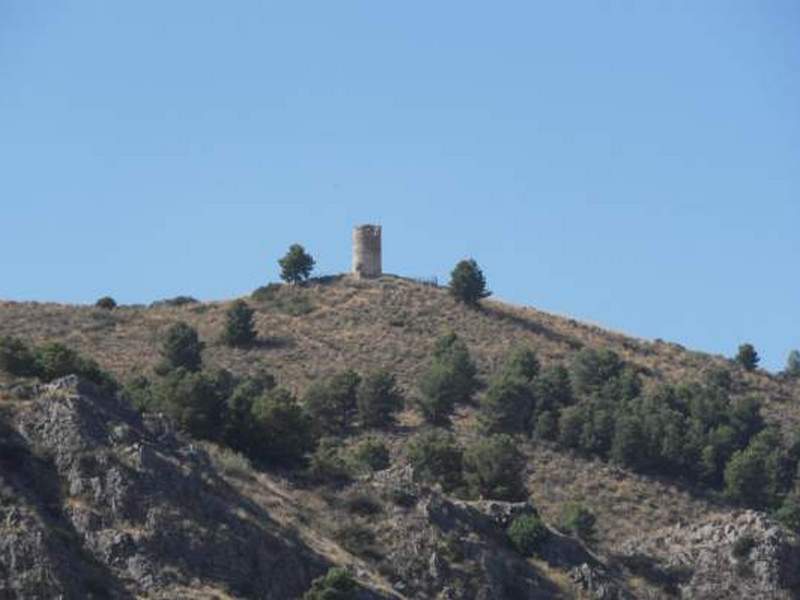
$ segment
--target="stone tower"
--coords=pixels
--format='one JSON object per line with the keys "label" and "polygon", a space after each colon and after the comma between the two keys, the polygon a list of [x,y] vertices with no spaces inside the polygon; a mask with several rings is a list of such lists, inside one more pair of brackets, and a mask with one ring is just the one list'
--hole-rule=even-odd
{"label": "stone tower", "polygon": [[352,237],[352,275],[357,278],[370,278],[382,276],[381,225],[363,225],[354,227]]}

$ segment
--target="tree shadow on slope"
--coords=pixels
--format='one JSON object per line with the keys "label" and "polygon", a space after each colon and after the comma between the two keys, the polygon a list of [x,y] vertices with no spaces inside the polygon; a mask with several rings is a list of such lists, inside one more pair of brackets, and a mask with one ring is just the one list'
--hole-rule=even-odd
{"label": "tree shadow on slope", "polygon": [[583,343],[572,337],[557,332],[545,326],[530,319],[524,318],[498,306],[492,305],[481,305],[479,310],[484,314],[496,320],[508,322],[529,332],[553,342],[568,346],[572,350],[578,350],[583,347]]}

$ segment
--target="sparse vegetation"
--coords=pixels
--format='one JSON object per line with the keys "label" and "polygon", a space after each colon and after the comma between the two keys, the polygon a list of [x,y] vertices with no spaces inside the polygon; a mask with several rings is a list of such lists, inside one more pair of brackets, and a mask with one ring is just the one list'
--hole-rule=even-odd
{"label": "sparse vegetation", "polygon": [[795,349],[790,352],[787,358],[786,366],[784,372],[787,377],[794,378],[800,378],[800,351]]}
{"label": "sparse vegetation", "polygon": [[438,338],[434,351],[433,361],[422,377],[419,386],[421,395],[417,400],[417,405],[427,421],[433,424],[444,424],[457,403],[469,403],[480,386],[477,376],[477,370],[466,346],[453,332]]}
{"label": "sparse vegetation", "polygon": [[36,358],[34,354],[24,342],[18,338],[10,337],[2,337],[0,340],[0,370],[12,375],[21,377],[36,376],[38,369],[36,363]]}
{"label": "sparse vegetation", "polygon": [[755,539],[750,535],[742,535],[741,537],[737,538],[733,545],[732,552],[733,556],[739,559],[747,558],[751,551],[756,545]]}
{"label": "sparse vegetation", "polygon": [[734,452],[724,469],[725,494],[733,501],[756,508],[763,509],[775,507],[791,482],[791,478],[797,465],[796,461],[790,461],[782,445],[779,433],[772,429],[765,429],[752,438],[747,447]]}
{"label": "sparse vegetation", "polygon": [[530,382],[514,372],[506,372],[494,380],[480,402],[481,413],[480,418],[482,429],[488,433],[521,433],[530,431],[531,418],[534,410],[535,402]]}
{"label": "sparse vegetation", "polygon": [[378,370],[367,374],[359,385],[357,393],[357,404],[359,419],[364,427],[382,427],[392,423],[395,413],[402,409],[404,402],[403,396],[397,387],[396,380],[392,374],[384,370]]}
{"label": "sparse vegetation", "polygon": [[310,415],[316,431],[320,434],[336,435],[342,433],[350,426],[356,411],[356,394],[362,379],[355,371],[346,370],[324,380],[315,382],[309,386],[303,398],[305,407]]}
{"label": "sparse vegetation", "polygon": [[310,451],[314,445],[310,419],[289,391],[280,387],[276,387],[257,398],[253,403],[252,412],[260,434],[255,445],[255,455],[259,460],[284,464],[296,464],[301,462],[306,453]]}
{"label": "sparse vegetation", "polygon": [[346,569],[340,568],[331,568],[325,575],[314,580],[311,587],[303,596],[303,600],[355,600],[357,596],[357,585],[351,574]]}
{"label": "sparse vegetation", "polygon": [[49,342],[31,350],[21,339],[3,336],[0,340],[0,371],[19,377],[37,377],[46,381],[73,374],[91,381],[109,392],[114,392],[119,386],[112,375],[100,368],[97,362],[79,354],[74,350],[58,342]]}
{"label": "sparse vegetation", "polygon": [[202,366],[202,351],[204,347],[204,343],[200,341],[196,330],[183,321],[172,324],[167,330],[164,336],[161,349],[162,367],[164,371],[181,368],[191,371],[199,371]]}
{"label": "sparse vegetation", "polygon": [[222,337],[223,342],[234,347],[245,347],[249,345],[256,339],[257,335],[254,325],[254,311],[245,301],[240,299],[233,302],[226,312],[226,319],[225,326]]}
{"label": "sparse vegetation", "polygon": [[161,378],[154,388],[153,395],[148,407],[151,410],[162,410],[171,416],[181,428],[198,438],[213,440],[220,437],[224,413],[224,401],[225,390],[211,377],[205,373],[192,371],[179,367],[171,371]]}
{"label": "sparse vegetation", "polygon": [[751,371],[755,370],[760,360],[760,358],[753,345],[749,343],[740,345],[735,359],[735,362],[747,371]]}
{"label": "sparse vegetation", "polygon": [[378,471],[388,468],[390,464],[390,455],[389,450],[385,443],[377,437],[373,436],[369,436],[358,443],[351,452],[351,457],[356,466],[369,471]]}
{"label": "sparse vegetation", "polygon": [[[272,284],[246,300],[275,343],[253,345],[245,354],[216,343],[202,354],[198,371],[174,368],[154,375],[158,339],[169,324],[180,318],[198,333],[197,341],[214,339],[223,330],[226,304],[211,303],[180,309],[168,304],[146,309],[131,306],[114,315],[89,307],[71,308],[53,305],[3,304],[0,333],[14,335],[31,345],[0,341],[1,383],[17,387],[29,384],[14,378],[35,376],[37,349],[50,340],[68,340],[67,348],[96,357],[102,367],[127,378],[124,394],[143,409],[164,410],[221,445],[231,469],[219,469],[237,479],[249,461],[255,469],[308,467],[334,486],[314,486],[301,474],[279,470],[305,494],[330,494],[337,517],[346,517],[343,491],[361,487],[361,475],[383,468],[391,454],[395,465],[411,462],[419,482],[440,483],[448,495],[467,498],[492,497],[490,477],[479,478],[469,449],[488,433],[513,433],[512,442],[525,452],[530,489],[547,520],[578,536],[577,525],[566,526],[566,501],[579,497],[594,517],[598,549],[603,552],[641,528],[646,532],[683,518],[690,522],[725,503],[769,509],[790,528],[800,521],[795,495],[795,459],[786,444],[787,430],[798,418],[792,399],[796,383],[758,370],[747,374],[730,361],[687,351],[673,344],[641,342],[538,312],[488,303],[481,311],[446,304],[446,292],[386,276],[381,281],[314,280],[306,287]],[[361,439],[358,393],[331,413],[332,429],[321,428],[308,399],[313,385],[326,386],[351,365],[365,371],[388,364],[398,389],[421,391],[427,371],[440,368],[445,409],[438,420],[451,428],[442,447],[415,448],[427,427],[413,411],[393,413],[398,426]],[[268,429],[254,413],[276,381],[257,382],[261,366],[268,364],[291,393]],[[494,410],[487,398],[505,399],[511,380],[531,394],[520,410]],[[388,513],[425,497],[400,486],[380,492]],[[292,318],[284,307],[297,296],[316,308],[309,318]],[[784,426],[780,438],[769,444],[756,441],[769,423]],[[315,427],[297,440],[288,424],[294,419]],[[439,340],[431,353],[431,335],[449,328],[459,333]],[[747,481],[761,481],[765,494],[749,494]],[[153,397],[170,397],[176,408],[160,409]],[[236,373],[227,383],[216,367],[222,364]],[[501,425],[476,428],[484,414]],[[98,320],[114,322],[114,329],[97,329]],[[402,317],[403,327],[386,325],[395,317]],[[182,397],[197,405],[184,412]],[[507,348],[517,348],[513,357],[504,357]],[[625,520],[617,517],[620,506],[625,507]],[[251,486],[253,482],[232,481],[233,485]],[[287,454],[280,447],[301,448]]]}
{"label": "sparse vegetation", "polygon": [[350,479],[351,475],[347,462],[344,460],[340,451],[340,444],[338,440],[334,438],[326,437],[319,440],[317,447],[311,456],[309,463],[308,471],[312,478],[318,482],[323,483],[341,483]]}
{"label": "sparse vegetation", "polygon": [[476,496],[481,498],[510,501],[526,500],[527,496],[523,476],[525,460],[511,437],[505,434],[498,434],[485,438],[478,439],[467,447],[464,453],[464,476],[471,492]]}
{"label": "sparse vegetation", "polygon": [[776,511],[776,518],[785,526],[796,533],[800,534],[800,490],[798,490],[798,483],[795,484],[796,489],[786,497],[778,511]]}
{"label": "sparse vegetation", "polygon": [[107,310],[112,310],[116,308],[117,304],[115,300],[109,296],[104,296],[96,301],[95,307]]}
{"label": "sparse vegetation", "polygon": [[564,532],[577,537],[587,543],[591,544],[596,541],[596,527],[595,529],[596,518],[594,514],[582,504],[573,502],[567,504],[562,508],[559,519],[559,528]]}
{"label": "sparse vegetation", "polygon": [[512,544],[517,551],[524,556],[529,557],[537,554],[543,542],[547,540],[549,533],[548,529],[537,515],[530,514],[528,515],[521,515],[515,518],[507,529],[507,534]]}
{"label": "sparse vegetation", "polygon": [[414,470],[414,475],[424,481],[440,483],[444,491],[451,491],[463,485],[463,453],[453,435],[441,429],[432,429],[421,433],[414,437],[409,444],[408,453],[408,459]]}
{"label": "sparse vegetation", "polygon": [[183,307],[189,305],[198,304],[199,302],[196,298],[186,295],[180,295],[175,297],[159,300],[152,303],[150,307],[154,308],[166,306],[167,307]]}

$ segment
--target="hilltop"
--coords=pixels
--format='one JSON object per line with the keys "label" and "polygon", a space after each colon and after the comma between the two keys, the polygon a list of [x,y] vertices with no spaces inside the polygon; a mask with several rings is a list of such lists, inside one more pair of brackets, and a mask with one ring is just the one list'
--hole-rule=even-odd
{"label": "hilltop", "polygon": [[[205,585],[210,598],[223,593],[238,597],[277,597],[294,593],[330,565],[349,566],[372,597],[424,597],[434,589],[443,599],[476,597],[455,585],[464,564],[472,566],[477,587],[490,597],[654,597],[706,589],[698,578],[683,574],[687,566],[656,555],[657,539],[670,539],[675,556],[703,541],[685,532],[698,531],[716,541],[718,554],[704,556],[706,570],[730,571],[732,590],[771,590],[764,597],[790,597],[781,569],[793,538],[761,514],[745,512],[716,493],[683,478],[636,472],[607,460],[536,439],[518,438],[525,460],[525,482],[532,504],[547,524],[556,524],[563,506],[574,501],[589,504],[596,518],[596,539],[590,546],[554,532],[547,548],[528,562],[515,557],[498,539],[496,515],[479,501],[460,499],[417,481],[406,469],[408,443],[427,426],[413,403],[442,333],[453,332],[466,344],[484,384],[501,372],[513,348],[532,347],[543,368],[569,363],[584,349],[610,349],[641,378],[643,390],[700,381],[721,369],[731,376],[730,398],[760,397],[764,418],[789,437],[800,422],[800,385],[759,370],[747,372],[724,358],[690,350],[669,342],[638,339],[533,309],[487,299],[476,309],[457,303],[445,289],[390,275],[371,280],[330,277],[299,286],[269,285],[245,299],[254,310],[259,339],[247,349],[232,348],[219,341],[230,302],[164,301],[148,306],[120,306],[113,310],[46,303],[0,302],[0,336],[15,336],[32,345],[58,341],[93,359],[123,383],[140,374],[151,375],[158,364],[160,342],[168,326],[181,320],[194,327],[205,342],[204,364],[244,377],[265,370],[300,399],[311,386],[349,368],[364,374],[379,367],[390,370],[408,401],[395,426],[377,433],[390,449],[392,467],[343,485],[312,485],[284,470],[253,470],[246,461],[213,443],[202,442],[209,463],[184,464],[212,488],[193,488],[198,495],[232,499],[241,520],[229,523],[241,540],[265,535],[247,528],[253,513],[271,521],[269,552],[282,552],[296,561],[298,578],[277,591],[252,590],[225,584],[214,589],[199,567],[188,565],[169,585],[194,585],[193,596]],[[33,432],[54,391],[35,387],[25,399],[13,377],[2,375],[1,403],[13,428],[23,433],[18,445],[35,455],[48,440]],[[180,432],[165,446],[139,417],[122,406],[107,418],[136,432],[131,440],[146,440],[170,463],[189,460],[181,448],[190,443]],[[479,409],[475,403],[457,406],[449,429],[465,445],[475,440]],[[753,552],[756,583],[741,572],[741,561],[730,560],[730,545],[744,535],[752,536],[759,553]],[[417,509],[390,508],[386,499],[399,484],[412,489]],[[102,394],[69,383],[67,396],[81,398],[90,411]],[[348,518],[357,520],[367,541],[344,540],[339,524]],[[383,499],[373,514],[353,515],[351,502],[358,497]],[[222,518],[212,510],[181,517],[198,522],[201,529]],[[126,588],[120,567],[112,564],[102,577]],[[133,588],[136,593],[167,593],[166,580],[157,580],[150,589]],[[623,558],[641,554],[661,563],[647,568]],[[356,431],[338,442],[348,449],[366,435]],[[409,555],[412,539],[426,562],[420,568]],[[459,544],[472,539],[472,551],[447,549],[456,536]],[[129,518],[111,514],[108,526],[118,531]],[[125,450],[96,441],[112,457]],[[56,462],[57,477],[70,478],[69,469]],[[270,567],[253,566],[263,579]],[[532,509],[514,505],[501,510],[524,511]],[[151,570],[159,554],[147,555]],[[89,500],[89,512],[103,511]],[[60,449],[52,447],[41,455],[47,457]],[[84,533],[82,545],[93,551]],[[727,537],[718,534],[730,524]],[[386,566],[390,556],[396,569]]]}

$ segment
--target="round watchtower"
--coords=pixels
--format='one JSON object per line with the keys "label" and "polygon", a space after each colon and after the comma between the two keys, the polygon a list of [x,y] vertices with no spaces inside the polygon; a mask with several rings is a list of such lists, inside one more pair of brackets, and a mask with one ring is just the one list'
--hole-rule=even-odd
{"label": "round watchtower", "polygon": [[352,237],[353,250],[352,261],[352,275],[357,278],[370,278],[382,276],[381,225],[363,225],[354,227]]}

